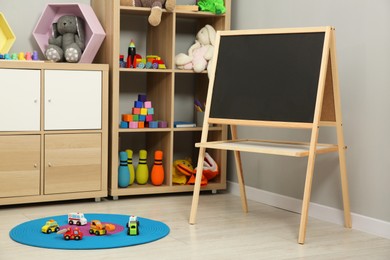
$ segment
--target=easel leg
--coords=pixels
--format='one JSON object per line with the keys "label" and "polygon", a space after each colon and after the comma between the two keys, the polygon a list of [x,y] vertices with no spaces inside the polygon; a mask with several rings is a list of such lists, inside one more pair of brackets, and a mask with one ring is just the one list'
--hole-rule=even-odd
{"label": "easel leg", "polygon": [[[248,212],[247,200],[246,196],[245,185],[243,174],[241,158],[240,153],[239,151],[234,151],[235,160],[236,166],[237,176],[240,190],[240,194],[242,206],[243,211],[246,213]],[[237,128],[235,125],[231,125],[231,128],[232,140],[236,140],[237,138]]]}
{"label": "easel leg", "polygon": [[298,241],[299,244],[304,244],[305,240],[306,233],[306,229],[308,217],[308,212],[310,201],[311,192],[314,169],[315,161],[316,154],[315,154],[318,137],[318,133],[319,131],[318,127],[314,127],[312,131],[310,146],[308,159],[308,163],[306,175],[305,185],[302,205],[301,216],[299,232]]}
{"label": "easel leg", "polygon": [[198,162],[195,182],[193,195],[192,204],[191,210],[189,223],[191,224],[195,224],[197,211],[199,200],[200,191],[202,175],[203,175],[203,165],[205,153],[206,148],[201,147],[199,150]]}

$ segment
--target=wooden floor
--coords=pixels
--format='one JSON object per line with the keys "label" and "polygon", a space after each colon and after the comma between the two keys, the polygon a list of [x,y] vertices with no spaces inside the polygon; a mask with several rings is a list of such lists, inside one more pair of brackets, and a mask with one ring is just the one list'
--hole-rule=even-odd
{"label": "wooden floor", "polygon": [[[242,213],[239,197],[229,194],[213,194],[206,193],[201,195],[197,221],[197,225],[189,225],[188,221],[191,199],[191,194],[138,197],[120,197],[118,201],[106,200],[99,202],[88,200],[73,202],[63,202],[9,206],[0,206],[0,260],[49,259],[54,260],[67,259],[108,259],[147,259],[199,259],[203,260],[210,259],[330,259],[390,259],[390,240],[381,238],[355,230],[346,229],[341,226],[309,218],[306,241],[305,245],[297,245],[297,238],[300,215],[255,202],[249,201],[249,214]],[[65,250],[45,249],[27,246],[17,243],[10,239],[8,234],[13,227],[25,221],[48,216],[66,214],[74,211],[78,211],[86,213],[105,213],[132,214],[164,222],[170,227],[171,231],[167,237],[152,243],[131,247],[103,250]]]}

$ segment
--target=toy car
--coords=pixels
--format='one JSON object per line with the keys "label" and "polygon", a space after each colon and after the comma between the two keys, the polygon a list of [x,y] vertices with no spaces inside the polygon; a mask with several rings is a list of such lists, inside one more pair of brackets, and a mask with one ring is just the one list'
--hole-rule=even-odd
{"label": "toy car", "polygon": [[76,227],[73,230],[71,227],[67,227],[69,228],[61,230],[60,231],[56,233],[61,234],[63,233],[63,236],[65,240],[81,240],[83,237],[83,233],[78,229],[80,228]]}
{"label": "toy car", "polygon": [[127,224],[128,230],[128,235],[134,236],[135,235],[139,235],[139,222],[137,216],[130,216]]}
{"label": "toy car", "polygon": [[98,236],[107,234],[108,231],[114,231],[115,229],[115,225],[109,224],[103,224],[98,220],[92,220],[90,226],[89,234],[94,234]]}
{"label": "toy car", "polygon": [[52,220],[48,220],[44,226],[43,225],[41,231],[44,233],[49,234],[53,232],[57,232],[61,229],[60,228],[58,224],[55,220],[51,219]]}
{"label": "toy car", "polygon": [[87,219],[85,218],[83,213],[69,213],[68,216],[68,223],[71,225],[75,224],[79,226],[82,225],[86,225],[87,223]]}

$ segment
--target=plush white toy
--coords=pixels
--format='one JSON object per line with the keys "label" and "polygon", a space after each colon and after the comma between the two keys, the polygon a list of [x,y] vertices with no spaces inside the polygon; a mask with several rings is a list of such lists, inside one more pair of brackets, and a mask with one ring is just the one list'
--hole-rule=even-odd
{"label": "plush white toy", "polygon": [[188,54],[180,53],[176,55],[175,59],[175,63],[178,69],[186,69],[190,70],[192,69],[196,72],[201,72],[207,68],[208,72],[210,71],[209,68],[211,63],[209,62],[213,56],[214,48],[214,43],[216,35],[215,29],[210,25],[206,25],[197,33],[195,42],[189,49]]}

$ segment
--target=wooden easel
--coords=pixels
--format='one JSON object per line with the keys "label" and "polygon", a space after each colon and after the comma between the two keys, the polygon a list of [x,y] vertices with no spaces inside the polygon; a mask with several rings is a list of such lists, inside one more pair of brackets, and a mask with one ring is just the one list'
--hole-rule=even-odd
{"label": "wooden easel", "polygon": [[[190,224],[195,224],[199,197],[201,179],[206,148],[213,149],[232,150],[234,152],[243,211],[248,211],[240,151],[298,157],[308,157],[306,176],[299,232],[298,243],[303,244],[305,240],[307,222],[315,160],[317,154],[333,152],[338,152],[339,158],[344,213],[345,227],[351,228],[350,204],[349,200],[345,156],[345,148],[343,133],[339,88],[339,82],[336,57],[334,28],[330,27],[315,28],[275,29],[267,30],[223,31],[217,33],[216,50],[214,57],[214,72],[210,79],[205,116],[202,132],[201,141],[195,145],[200,148],[197,167],[196,180],[194,189],[190,219]],[[218,71],[218,62],[221,57],[219,53],[219,47],[224,37],[235,36],[242,36],[245,41],[245,36],[278,34],[296,34],[324,33],[324,37],[319,75],[317,90],[315,101],[313,120],[309,122],[299,122],[264,120],[257,120],[242,118],[229,118],[216,116],[210,113],[213,102],[213,93],[215,86],[216,75]],[[311,137],[308,143],[301,142],[262,140],[248,140],[238,139],[237,132],[237,126],[252,126],[286,128],[305,129],[311,129]],[[231,140],[208,142],[209,124],[229,125],[231,130]],[[319,128],[322,126],[336,127],[337,136],[337,144],[318,144]],[[220,66],[226,66],[225,62]]]}

